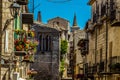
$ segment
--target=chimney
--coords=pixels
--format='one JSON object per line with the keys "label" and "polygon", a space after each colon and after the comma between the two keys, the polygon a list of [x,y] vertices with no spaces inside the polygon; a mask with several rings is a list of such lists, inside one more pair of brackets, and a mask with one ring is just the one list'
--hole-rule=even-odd
{"label": "chimney", "polygon": [[41,12],[39,10],[37,20],[39,22],[41,22]]}

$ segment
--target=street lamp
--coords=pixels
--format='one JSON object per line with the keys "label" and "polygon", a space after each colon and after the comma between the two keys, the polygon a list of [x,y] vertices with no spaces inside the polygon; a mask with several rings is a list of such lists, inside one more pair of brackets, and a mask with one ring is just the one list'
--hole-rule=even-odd
{"label": "street lamp", "polygon": [[20,7],[20,5],[15,2],[11,4],[9,8],[10,8],[10,12],[13,17],[16,18],[18,16],[15,16],[19,13]]}

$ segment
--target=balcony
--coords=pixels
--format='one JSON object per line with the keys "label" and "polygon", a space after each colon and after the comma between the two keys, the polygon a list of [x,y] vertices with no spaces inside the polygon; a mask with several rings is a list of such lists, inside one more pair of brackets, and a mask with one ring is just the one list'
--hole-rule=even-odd
{"label": "balcony", "polygon": [[94,32],[94,27],[92,26],[88,26],[87,31],[87,32],[91,33]]}
{"label": "balcony", "polygon": [[94,14],[93,17],[93,24],[92,22],[93,26],[92,24],[93,27],[100,26],[102,25],[102,22],[99,18],[99,14],[97,15],[98,14]]}
{"label": "balcony", "polygon": [[88,54],[88,40],[86,39],[82,39],[77,43],[79,44],[77,44],[80,50],[81,50],[81,54],[84,55]]}
{"label": "balcony", "polygon": [[99,72],[103,72],[104,70],[104,62],[100,62],[99,65]]}
{"label": "balcony", "polygon": [[120,72],[120,56],[115,56],[111,58],[111,61],[108,67],[109,67],[111,73],[115,74],[119,74]]}
{"label": "balcony", "polygon": [[111,26],[120,26],[120,11],[119,11],[116,9],[115,9],[111,11],[110,18]]}
{"label": "balcony", "polygon": [[14,54],[17,56],[25,56],[26,54],[25,46],[26,48],[25,43],[23,40],[16,39],[14,42],[15,46],[15,49]]}
{"label": "balcony", "polygon": [[28,0],[16,0],[17,3],[21,5],[27,5],[28,4]]}

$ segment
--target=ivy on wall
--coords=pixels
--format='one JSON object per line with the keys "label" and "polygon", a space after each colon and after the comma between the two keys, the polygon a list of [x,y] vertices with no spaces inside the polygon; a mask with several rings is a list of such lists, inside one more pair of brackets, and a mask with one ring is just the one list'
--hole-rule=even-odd
{"label": "ivy on wall", "polygon": [[61,55],[65,55],[63,54],[67,53],[68,43],[66,40],[62,40],[61,43]]}
{"label": "ivy on wall", "polygon": [[62,76],[64,71],[65,65],[65,59],[63,57],[67,52],[68,46],[68,42],[66,40],[62,40],[61,43],[61,53],[60,64],[60,68],[61,78]]}

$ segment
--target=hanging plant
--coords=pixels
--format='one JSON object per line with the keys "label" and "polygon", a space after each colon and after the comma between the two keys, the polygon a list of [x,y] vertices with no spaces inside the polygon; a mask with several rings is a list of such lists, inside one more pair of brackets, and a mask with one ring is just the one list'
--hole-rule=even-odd
{"label": "hanging plant", "polygon": [[14,41],[15,47],[16,52],[17,51],[21,51],[25,49],[26,45],[26,43],[22,40],[17,39]]}
{"label": "hanging plant", "polygon": [[28,37],[35,37],[35,35],[34,31],[28,31]]}
{"label": "hanging plant", "polygon": [[15,33],[18,35],[22,35],[27,31],[23,30],[15,30]]}

